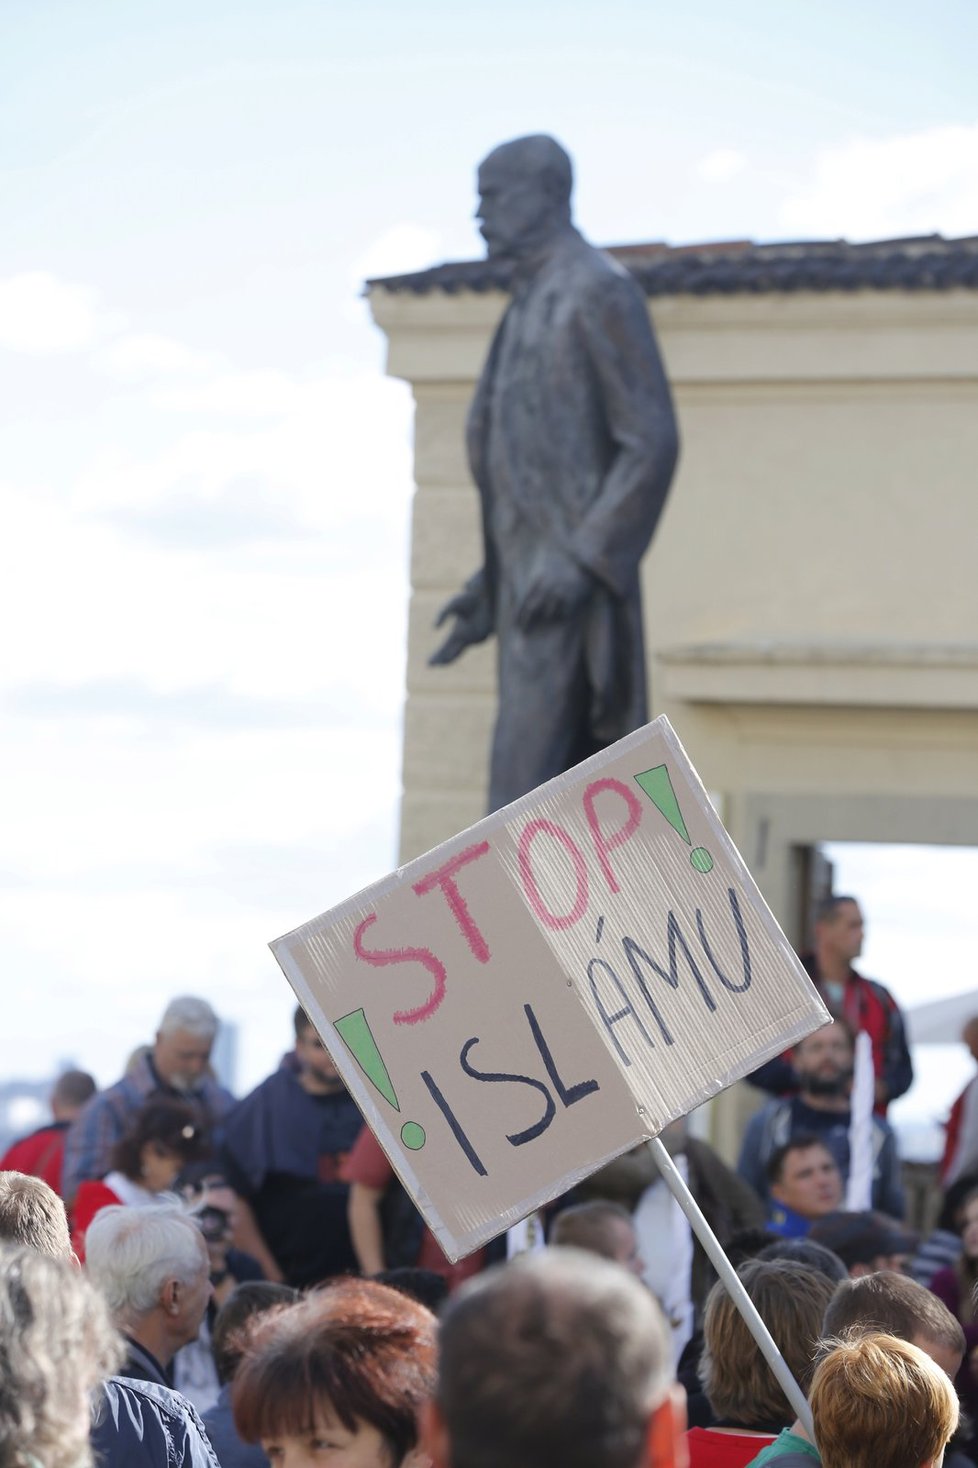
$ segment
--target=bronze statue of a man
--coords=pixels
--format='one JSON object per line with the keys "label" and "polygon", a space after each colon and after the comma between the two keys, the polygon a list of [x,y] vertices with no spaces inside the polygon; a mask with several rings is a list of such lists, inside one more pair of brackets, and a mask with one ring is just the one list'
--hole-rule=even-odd
{"label": "bronze statue of a man", "polygon": [[568,154],[548,136],[530,136],[497,147],[478,168],[479,219],[490,257],[514,261],[513,295],[492,343],[468,417],[467,444],[471,472],[481,496],[484,566],[442,610],[437,625],[453,617],[452,629],[430,662],[444,665],[495,631],[498,643],[499,705],[491,755],[489,809],[496,810],[647,721],[639,566],[663,507],[679,451],[671,398],[642,293],[626,271],[583,239],[571,222],[572,169]]}

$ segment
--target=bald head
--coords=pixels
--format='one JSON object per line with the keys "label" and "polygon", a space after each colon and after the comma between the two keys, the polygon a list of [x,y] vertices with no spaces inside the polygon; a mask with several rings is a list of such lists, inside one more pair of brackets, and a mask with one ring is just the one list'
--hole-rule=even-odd
{"label": "bald head", "polygon": [[484,170],[509,180],[528,180],[533,182],[543,196],[555,203],[569,204],[573,181],[573,171],[570,157],[563,147],[549,135],[540,134],[524,136],[498,146],[488,155],[480,167],[480,174]]}
{"label": "bald head", "polygon": [[617,1265],[573,1249],[554,1249],[523,1257],[478,1277],[455,1296],[443,1314],[440,1332],[440,1375],[436,1403],[445,1438],[444,1449],[433,1454],[437,1468],[447,1461],[454,1468],[552,1468],[639,1468],[653,1421],[659,1417],[666,1439],[680,1424],[673,1419],[672,1354],[668,1330],[652,1294]]}
{"label": "bald head", "polygon": [[570,225],[570,201],[573,179],[571,159],[560,144],[547,135],[529,135],[501,145],[493,150],[478,168],[480,227],[491,257],[520,259],[538,252]]}

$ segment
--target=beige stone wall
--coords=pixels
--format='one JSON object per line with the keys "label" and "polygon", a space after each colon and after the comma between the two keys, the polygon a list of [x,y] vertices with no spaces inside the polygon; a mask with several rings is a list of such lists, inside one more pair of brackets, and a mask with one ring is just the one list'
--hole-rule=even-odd
{"label": "beige stone wall", "polygon": [[[940,753],[955,729],[975,745],[972,715],[978,707],[978,581],[972,564],[978,537],[978,495],[971,492],[978,455],[978,294],[861,292],[857,294],[662,299],[652,306],[680,416],[683,450],[679,473],[644,572],[653,711],[669,713],[710,789],[722,794],[732,835],[744,843],[747,795],[853,781],[866,794],[924,793],[960,766]],[[416,398],[416,477],[402,839],[404,858],[428,848],[481,814],[494,691],[491,647],[471,651],[451,669],[427,669],[435,611],[479,562],[477,504],[464,461],[463,417],[503,296],[399,296],[375,288],[370,304],[389,341],[389,372],[410,381]],[[909,739],[915,751],[911,774],[883,747]],[[777,908],[784,905],[776,880],[769,895]]]}
{"label": "beige stone wall", "polygon": [[[643,573],[653,714],[668,713],[776,915],[793,937],[798,917],[799,847],[827,839],[978,843],[978,491],[978,292],[663,298],[651,306],[675,394],[683,443],[680,469]],[[416,478],[401,850],[407,860],[476,820],[484,811],[487,750],[495,697],[492,646],[471,651],[451,669],[428,669],[435,612],[479,563],[478,506],[463,457],[464,416],[491,334],[506,301],[501,295],[405,296],[374,289],[370,304],[389,341],[389,372],[410,382],[416,398]],[[713,1137],[730,1157],[751,1092],[727,1096],[713,1119]]]}

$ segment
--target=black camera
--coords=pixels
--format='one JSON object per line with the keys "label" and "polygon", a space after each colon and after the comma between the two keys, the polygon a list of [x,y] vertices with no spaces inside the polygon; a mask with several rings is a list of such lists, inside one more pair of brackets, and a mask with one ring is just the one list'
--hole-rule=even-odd
{"label": "black camera", "polygon": [[207,1205],[193,1214],[206,1242],[211,1243],[220,1242],[227,1238],[230,1231],[230,1214],[225,1210],[212,1205]]}

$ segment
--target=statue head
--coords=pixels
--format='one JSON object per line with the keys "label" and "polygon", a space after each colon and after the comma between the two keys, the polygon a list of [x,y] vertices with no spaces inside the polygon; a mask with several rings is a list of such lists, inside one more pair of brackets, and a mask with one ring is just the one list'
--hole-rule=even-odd
{"label": "statue head", "polygon": [[490,257],[519,259],[534,254],[553,237],[569,226],[572,167],[570,157],[554,139],[546,135],[531,135],[500,145],[487,156],[478,169],[479,208],[477,214]]}

